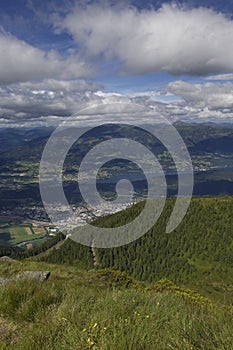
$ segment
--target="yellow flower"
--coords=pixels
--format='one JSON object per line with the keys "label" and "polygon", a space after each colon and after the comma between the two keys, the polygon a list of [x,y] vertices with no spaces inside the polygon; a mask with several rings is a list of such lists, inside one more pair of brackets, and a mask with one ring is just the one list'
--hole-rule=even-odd
{"label": "yellow flower", "polygon": [[157,302],[157,305],[160,305],[160,302]]}
{"label": "yellow flower", "polygon": [[88,330],[85,328],[84,327],[83,332],[86,332]]}
{"label": "yellow flower", "polygon": [[96,328],[98,325],[96,322],[93,326],[93,328]]}
{"label": "yellow flower", "polygon": [[93,345],[94,343],[94,341],[93,341],[89,338],[88,337],[87,341],[89,345]]}
{"label": "yellow flower", "polygon": [[146,318],[150,318],[150,316],[148,315],[146,315]]}

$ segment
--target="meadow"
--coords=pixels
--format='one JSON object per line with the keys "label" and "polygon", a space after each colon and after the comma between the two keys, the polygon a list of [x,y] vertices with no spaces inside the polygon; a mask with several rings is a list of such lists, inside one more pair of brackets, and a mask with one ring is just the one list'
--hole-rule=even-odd
{"label": "meadow", "polygon": [[233,341],[232,328],[233,327],[232,308],[216,304],[188,289],[178,287],[165,279],[155,284],[145,284],[135,281],[124,273],[108,270],[97,271],[93,270],[85,271],[69,266],[25,261],[21,262],[0,262],[0,276],[12,276],[24,270],[51,270],[51,276],[47,281],[41,282],[26,280],[6,284],[0,288],[0,325],[1,329],[0,340],[0,349],[35,350],[75,349],[86,350],[158,350],[177,349],[188,350],[195,349],[212,350],[220,349],[231,350]]}
{"label": "meadow", "polygon": [[13,245],[21,243],[21,242],[30,241],[34,239],[44,237],[47,232],[44,227],[33,228],[32,225],[26,224],[20,224],[10,220],[4,219],[0,220],[0,245],[4,245],[8,244]]}

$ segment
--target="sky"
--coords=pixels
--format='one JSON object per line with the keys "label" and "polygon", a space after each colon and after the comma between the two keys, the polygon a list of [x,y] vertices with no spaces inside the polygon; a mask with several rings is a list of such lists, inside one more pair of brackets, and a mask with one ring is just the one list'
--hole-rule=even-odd
{"label": "sky", "polygon": [[160,1],[119,1],[53,0],[48,1],[30,0],[0,0],[0,127],[22,127],[56,125],[81,109],[99,103],[117,102],[138,103],[153,109],[155,115],[162,115],[173,122],[180,120],[187,122],[233,122],[233,0],[221,2],[216,0]]}

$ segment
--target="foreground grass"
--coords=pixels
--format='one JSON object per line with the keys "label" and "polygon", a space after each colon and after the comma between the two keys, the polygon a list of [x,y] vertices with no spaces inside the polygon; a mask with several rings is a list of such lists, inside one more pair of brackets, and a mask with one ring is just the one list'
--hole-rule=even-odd
{"label": "foreground grass", "polygon": [[232,310],[214,304],[192,292],[180,290],[166,282],[146,287],[133,281],[123,274],[109,271],[83,271],[70,267],[31,262],[25,262],[24,264],[14,263],[0,263],[0,276],[9,276],[23,270],[49,270],[53,273],[48,281],[40,283],[27,280],[9,283],[0,287],[0,349],[47,350],[73,349],[129,350],[206,349],[232,349],[233,339],[232,331],[233,323]]}

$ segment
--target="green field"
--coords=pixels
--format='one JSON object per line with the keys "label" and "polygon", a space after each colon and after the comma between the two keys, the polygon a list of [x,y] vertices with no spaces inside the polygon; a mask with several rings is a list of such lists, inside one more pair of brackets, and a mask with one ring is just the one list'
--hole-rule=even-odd
{"label": "green field", "polygon": [[33,228],[29,225],[24,225],[10,224],[10,223],[3,220],[0,220],[0,244],[5,245],[14,245],[22,242],[29,241],[30,241],[37,238],[41,238],[45,236],[46,232],[46,231],[43,227],[39,228],[36,228],[34,232]]}
{"label": "green field", "polygon": [[25,271],[51,271],[50,279],[39,284],[37,280],[24,279],[7,283],[0,288],[0,323],[1,329],[0,350],[72,350],[173,350],[232,350],[233,337],[232,330],[233,325],[232,308],[217,304],[186,288],[182,288],[165,279],[153,284],[145,285],[132,279],[123,273],[110,270],[91,271],[81,270],[71,266],[50,264],[25,260],[23,264],[16,261],[0,262],[0,277],[12,277]]}

